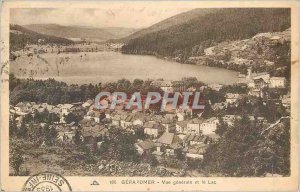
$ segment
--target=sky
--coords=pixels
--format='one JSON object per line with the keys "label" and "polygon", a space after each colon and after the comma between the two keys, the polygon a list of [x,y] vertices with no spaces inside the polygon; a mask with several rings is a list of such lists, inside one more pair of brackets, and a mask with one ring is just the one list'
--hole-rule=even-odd
{"label": "sky", "polygon": [[187,7],[171,7],[163,6],[159,8],[156,6],[138,6],[128,6],[124,5],[120,6],[110,7],[106,6],[101,8],[56,8],[52,9],[46,8],[15,8],[10,10],[10,23],[13,24],[25,25],[30,24],[57,24],[70,26],[71,25],[81,26],[98,27],[115,27],[138,28],[142,28],[150,26],[160,21],[180,13],[185,12],[193,8]]}

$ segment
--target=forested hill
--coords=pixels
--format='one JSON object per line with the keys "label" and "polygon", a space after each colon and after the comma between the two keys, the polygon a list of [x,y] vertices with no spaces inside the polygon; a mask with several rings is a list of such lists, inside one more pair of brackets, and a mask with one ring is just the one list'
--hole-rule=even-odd
{"label": "forested hill", "polygon": [[276,8],[272,9],[268,8],[242,8],[238,9],[234,8],[230,8],[226,9],[221,9],[215,12],[214,12],[199,16],[184,23],[177,25],[130,40],[126,45],[122,47],[122,52],[130,54],[146,54],[166,57],[179,58],[179,61],[184,62],[192,55],[192,48],[196,46],[203,50],[206,48],[213,46],[220,42],[245,39],[252,37],[258,33],[268,32],[283,31],[290,27],[291,23],[290,13],[290,9],[280,9]]}
{"label": "forested hill", "polygon": [[102,42],[107,40],[110,39],[122,38],[131,34],[138,30],[133,28],[113,27],[107,27],[99,28],[83,26],[66,26],[55,24],[31,24],[29,25],[24,25],[24,27],[33,31],[43,34],[49,35],[53,35],[58,37],[69,38],[79,38],[83,40],[97,42]]}
{"label": "forested hill", "polygon": [[151,26],[147,28],[142,29],[124,38],[116,40],[116,41],[125,42],[129,41],[131,39],[137,38],[145,35],[151,33],[163,30],[169,28],[169,27],[179,25],[184,23],[195,18],[200,17],[198,16],[203,16],[210,13],[216,12],[219,9],[214,9],[210,8],[202,9],[198,8],[190,11],[184,12],[166,19]]}
{"label": "forested hill", "polygon": [[39,39],[44,40],[40,43],[45,43],[64,44],[70,44],[75,43],[72,41],[64,38],[41,34],[30,30],[18,25],[10,25],[10,51],[14,51],[19,50],[24,48],[27,43],[32,44],[37,44],[39,40]]}

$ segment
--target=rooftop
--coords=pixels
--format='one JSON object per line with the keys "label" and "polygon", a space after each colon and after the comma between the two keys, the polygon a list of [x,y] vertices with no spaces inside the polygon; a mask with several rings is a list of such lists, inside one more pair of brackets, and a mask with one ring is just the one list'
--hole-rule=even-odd
{"label": "rooftop", "polygon": [[147,150],[155,147],[155,143],[153,141],[149,140],[144,140],[146,141],[143,141],[136,144],[144,150]]}
{"label": "rooftop", "polygon": [[156,142],[159,143],[169,145],[177,143],[181,143],[182,141],[178,136],[173,133],[165,132],[164,132],[162,136],[159,138],[158,138]]}

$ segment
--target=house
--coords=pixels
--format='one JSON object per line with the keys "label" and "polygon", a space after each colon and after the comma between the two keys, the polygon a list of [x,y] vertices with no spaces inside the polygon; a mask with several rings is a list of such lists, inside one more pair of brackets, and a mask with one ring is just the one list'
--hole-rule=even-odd
{"label": "house", "polygon": [[86,112],[86,110],[83,106],[82,108],[82,102],[79,102],[75,103],[71,103],[73,104],[70,104],[74,106],[70,108],[70,112],[71,112],[76,115],[80,116],[84,116]]}
{"label": "house", "polygon": [[289,95],[284,95],[281,100],[283,106],[287,108],[290,108],[291,104],[291,99]]}
{"label": "house", "polygon": [[165,153],[167,155],[171,155],[171,156],[176,154],[176,151],[182,148],[182,141],[175,133],[171,133],[165,132],[162,136],[157,139],[156,143],[158,144],[156,149],[157,151],[161,151]]}
{"label": "house", "polygon": [[156,123],[150,122],[148,122],[144,124],[144,133],[155,138],[156,138],[165,131],[165,127],[163,125]]}
{"label": "house", "polygon": [[126,128],[133,125],[134,118],[134,114],[129,114],[126,118],[124,122],[124,127],[122,128]]}
{"label": "house", "polygon": [[200,125],[203,121],[204,120],[199,118],[195,118],[191,120],[189,122],[188,120],[187,127],[187,132],[190,133],[195,133],[200,134]]}
{"label": "house", "polygon": [[176,132],[179,133],[186,133],[187,131],[187,127],[188,121],[180,121],[176,122]]}
{"label": "house", "polygon": [[233,126],[235,119],[240,118],[240,116],[234,115],[226,115],[222,117],[222,120],[229,126]]}
{"label": "house", "polygon": [[164,118],[175,120],[176,120],[176,114],[174,113],[166,113],[164,116]]}
{"label": "house", "polygon": [[111,114],[112,125],[119,126],[120,126],[121,116],[121,115],[114,113]]}
{"label": "house", "polygon": [[53,105],[49,105],[47,104],[44,108],[50,112],[55,106]]}
{"label": "house", "polygon": [[144,117],[140,115],[135,115],[135,116],[132,123],[134,125],[138,125],[143,126],[145,122],[145,117]]}
{"label": "house", "polygon": [[105,117],[106,119],[105,113],[103,112],[95,111],[94,113],[94,117],[93,118],[95,122],[100,123]]}
{"label": "house", "polygon": [[270,76],[271,75],[267,72],[262,72],[258,73],[252,73],[251,75],[253,80],[259,79],[263,79],[265,83],[266,82],[269,82]]}
{"label": "house", "polygon": [[63,142],[67,142],[71,143],[72,142],[75,135],[75,132],[73,131],[59,131],[58,134],[57,139]]}
{"label": "house", "polygon": [[65,114],[65,116],[69,114],[74,106],[75,105],[69,104],[63,104],[61,107],[61,115],[64,116]]}
{"label": "house", "polygon": [[46,111],[47,109],[47,108],[42,106],[41,104],[37,109],[38,114],[39,113],[42,113]]}
{"label": "house", "polygon": [[90,109],[84,117],[84,119],[86,119],[90,120],[94,118],[95,116],[95,111],[91,110]]}
{"label": "house", "polygon": [[173,92],[173,85],[171,81],[157,80],[152,82],[151,81],[151,86],[153,86],[161,88],[164,92],[169,92],[167,93]]}
{"label": "house", "polygon": [[214,117],[210,118],[204,121],[200,124],[200,129],[202,133],[202,134],[206,135],[210,134],[215,133],[215,129],[216,130],[219,123],[219,122],[218,118]]}
{"label": "house", "polygon": [[179,105],[177,109],[176,108],[176,113],[180,113],[184,114],[185,117],[192,117],[193,113],[193,110],[188,106]]}
{"label": "house", "polygon": [[110,119],[111,119],[111,117],[112,111],[110,110],[105,110],[105,118]]}
{"label": "house", "polygon": [[240,94],[228,93],[227,93],[225,97],[227,105],[228,104],[232,104],[236,102],[240,96]]}
{"label": "house", "polygon": [[88,143],[92,143],[96,141],[97,141],[98,138],[104,137],[108,136],[108,129],[105,127],[101,125],[98,124],[94,126],[87,126],[82,127],[82,131],[81,132],[84,142]]}
{"label": "house", "polygon": [[255,88],[253,88],[249,90],[248,95],[258,97],[263,97],[263,93],[261,89]]}
{"label": "house", "polygon": [[266,80],[262,78],[257,78],[259,79],[253,79],[254,84],[254,88],[258,89],[262,89],[263,88],[268,87],[268,81],[264,81]]}
{"label": "house", "polygon": [[165,127],[167,132],[169,132],[169,127],[171,124],[175,124],[175,121],[172,119],[164,117],[161,121],[161,124]]}
{"label": "house", "polygon": [[207,86],[213,90],[217,91],[221,91],[219,90],[224,86],[221,84],[210,84]]}
{"label": "house", "polygon": [[206,135],[208,138],[207,143],[215,143],[219,142],[220,138],[221,137],[217,134],[216,135],[215,133]]}
{"label": "house", "polygon": [[[77,110],[75,105],[71,104],[62,104],[61,107],[61,114],[60,123],[65,123],[65,115],[66,117],[69,113],[74,112],[79,112],[79,110]],[[37,110],[39,110],[39,111],[44,109],[42,108]],[[83,117],[83,114],[82,115]]]}
{"label": "house", "polygon": [[185,114],[182,112],[178,112],[176,113],[177,121],[184,121],[185,117]]}
{"label": "house", "polygon": [[21,102],[19,102],[19,103],[15,105],[14,110],[15,108],[16,112],[22,112],[27,113],[29,108],[28,107],[25,103]]}
{"label": "house", "polygon": [[166,132],[175,133],[176,133],[176,125],[177,124],[173,123],[169,125],[167,130],[166,131]]}
{"label": "house", "polygon": [[83,118],[85,119],[83,119],[77,123],[82,127],[87,126],[85,127],[90,126],[94,126],[97,124],[93,121],[92,121],[89,119]]}
{"label": "house", "polygon": [[139,154],[141,154],[141,155],[145,153],[152,152],[153,150],[153,148],[154,150],[156,146],[154,142],[153,141],[148,139],[149,140],[142,141],[135,144],[135,146]]}
{"label": "house", "polygon": [[61,111],[60,108],[55,106],[56,107],[51,108],[53,109],[48,111],[51,113],[58,114],[60,114]]}
{"label": "house", "polygon": [[246,77],[242,77],[240,78],[241,82],[247,83],[249,88],[253,88],[260,89],[265,87],[274,88],[285,88],[286,86],[286,78],[284,77],[270,77],[270,74],[267,72],[256,73],[252,73],[252,69],[250,68],[248,68],[247,76]]}
{"label": "house", "polygon": [[90,99],[88,100],[82,104],[82,108],[83,107],[88,109],[93,105],[94,101]]}
{"label": "house", "polygon": [[191,134],[187,134],[183,139],[183,142],[184,146],[188,146],[196,144],[206,144],[208,140],[208,137],[203,135],[198,135],[193,133],[189,133]]}
{"label": "house", "polygon": [[183,153],[184,151],[186,155],[186,157],[194,159],[203,159],[204,155],[205,154],[208,147],[208,145],[206,144],[194,144],[196,145],[192,145],[183,149]]}
{"label": "house", "polygon": [[221,110],[225,108],[226,107],[226,103],[224,102],[220,102],[222,103],[216,103],[211,106],[214,111],[219,110]]}
{"label": "house", "polygon": [[161,115],[155,115],[151,116],[151,118],[149,122],[157,123],[161,123],[161,122],[163,118],[163,116]]}
{"label": "house", "polygon": [[122,115],[120,115],[120,126],[123,128],[125,128],[125,119],[127,118],[127,114],[126,116]]}
{"label": "house", "polygon": [[270,83],[269,87],[272,88],[285,88],[286,86],[286,78],[284,77],[271,77],[270,79]]}
{"label": "house", "polygon": [[256,121],[262,123],[267,123],[267,120],[263,117],[261,117],[257,116],[259,117],[252,115],[248,115],[249,120],[252,121]]}
{"label": "house", "polygon": [[171,84],[172,82],[172,87],[174,92],[184,92],[186,90],[185,83],[182,81],[172,81]]}

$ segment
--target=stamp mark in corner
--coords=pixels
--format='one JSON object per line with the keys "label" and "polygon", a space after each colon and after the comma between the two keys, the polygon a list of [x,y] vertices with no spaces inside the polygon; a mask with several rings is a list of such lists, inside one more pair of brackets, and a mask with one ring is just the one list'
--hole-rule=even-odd
{"label": "stamp mark in corner", "polygon": [[72,191],[71,187],[68,181],[62,176],[56,173],[48,172],[41,172],[43,173],[39,173],[28,178],[28,179],[25,183],[22,189],[22,191]]}

